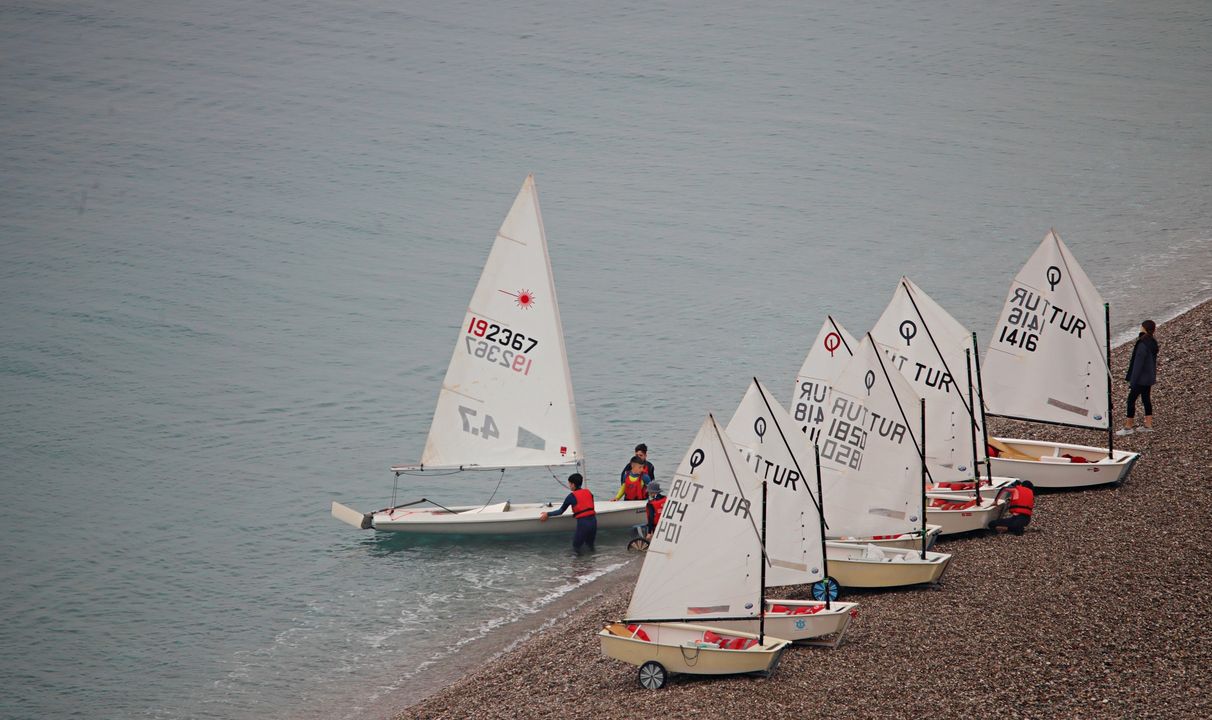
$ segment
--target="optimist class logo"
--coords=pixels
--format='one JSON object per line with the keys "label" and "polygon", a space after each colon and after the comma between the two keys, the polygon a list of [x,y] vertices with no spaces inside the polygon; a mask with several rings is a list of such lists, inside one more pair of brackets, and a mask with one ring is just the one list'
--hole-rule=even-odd
{"label": "optimist class logo", "polygon": [[499,290],[504,294],[509,295],[515,298],[515,302],[521,309],[526,310],[530,309],[534,306],[535,298],[534,293],[527,289],[523,289],[516,292],[511,292],[504,290]]}

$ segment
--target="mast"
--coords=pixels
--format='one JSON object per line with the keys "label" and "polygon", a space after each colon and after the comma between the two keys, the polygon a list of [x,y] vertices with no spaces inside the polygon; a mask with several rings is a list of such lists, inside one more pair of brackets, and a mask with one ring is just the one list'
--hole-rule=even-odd
{"label": "mast", "polygon": [[759,645],[764,645],[765,597],[766,560],[765,556],[766,534],[767,490],[767,482],[763,479],[762,486],[762,509],[761,542],[760,580],[759,609]]}
{"label": "mast", "polygon": [[1113,460],[1114,444],[1114,432],[1112,394],[1111,367],[1110,348],[1110,318],[1109,303],[1104,302],[1105,335],[1107,368],[1106,378],[1107,382],[1107,396],[1108,408],[1107,412],[1108,442],[1108,460]]}
{"label": "mast", "polygon": [[991,460],[988,453],[988,431],[983,392],[983,384],[981,374],[980,360],[976,333],[972,332],[973,347],[973,351],[976,355],[975,369],[976,368],[977,389],[981,415],[982,439],[986,448],[985,461],[987,482],[992,486],[991,464]]}
{"label": "mast", "polygon": [[[981,507],[981,480],[979,466],[979,456],[977,446],[975,412],[970,418],[970,430],[973,458],[973,470],[975,481],[975,495],[977,503],[977,507]],[[974,408],[973,401],[973,376],[971,350],[966,348],[965,356],[968,385],[968,395],[969,405]]]}
{"label": "mast", "polygon": [[921,465],[921,489],[922,546],[921,555],[922,560],[926,560],[926,547],[927,543],[926,530],[926,489],[927,477],[925,443],[926,422],[925,407],[925,398],[920,398],[921,420],[921,436],[922,440],[919,452]]}
{"label": "mast", "polygon": [[820,459],[819,444],[814,443],[814,447],[816,464],[816,475],[818,490],[818,495],[821,499],[821,504],[820,513],[818,513],[821,531],[822,563],[823,576],[822,581],[824,589],[825,603],[826,609],[830,609],[830,602],[828,565],[825,527],[825,521],[823,513],[823,504],[822,473],[820,463]]}

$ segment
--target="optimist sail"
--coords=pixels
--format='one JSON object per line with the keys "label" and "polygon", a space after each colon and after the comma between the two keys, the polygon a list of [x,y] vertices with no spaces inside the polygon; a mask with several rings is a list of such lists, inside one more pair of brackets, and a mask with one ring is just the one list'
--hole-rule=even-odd
{"label": "optimist sail", "polygon": [[922,498],[921,461],[916,436],[921,420],[920,401],[907,380],[893,368],[868,333],[855,349],[855,354],[833,383],[828,416],[822,430],[821,455],[825,501],[825,517],[831,534],[863,537],[910,532],[922,526],[921,508]]}
{"label": "optimist sail", "polygon": [[762,546],[761,537],[761,481],[738,459],[736,447],[709,413],[676,471],[667,493],[667,501],[645,557],[627,613],[629,620],[658,620],[757,617],[760,611]]}
{"label": "optimist sail", "polygon": [[787,412],[755,378],[725,429],[739,450],[738,463],[746,466],[768,484],[766,548],[770,563],[766,576],[766,586],[806,584],[823,579],[823,550],[816,493],[815,458],[804,434],[799,432]]}
{"label": "optimist sail", "polygon": [[1014,418],[1107,430],[1110,417],[1107,394],[1109,375],[1106,354],[1107,332],[1103,299],[1055,231],[1050,231],[1012,282],[982,367],[985,401],[991,413]]}
{"label": "optimist sail", "polygon": [[859,343],[830,315],[823,324],[802,366],[797,374],[791,407],[794,419],[800,430],[807,434],[810,444],[819,441],[820,427],[824,422],[830,387],[833,379],[842,371]]}
{"label": "optimist sail", "polygon": [[[973,425],[977,439],[983,437],[979,409],[970,406],[968,400],[968,372],[965,350],[972,350],[972,337],[969,331],[906,277],[902,277],[891,301],[870,334],[881,345],[886,357],[910,383],[917,395],[925,399],[927,420],[926,444],[927,466],[934,482],[971,480],[975,475],[972,439]],[[986,455],[983,442],[978,441],[976,463],[984,462]]]}
{"label": "optimist sail", "polygon": [[423,467],[499,468],[571,464],[581,460],[581,441],[550,259],[533,175],[527,177],[499,231],[460,328],[453,355],[443,382],[421,462]]}

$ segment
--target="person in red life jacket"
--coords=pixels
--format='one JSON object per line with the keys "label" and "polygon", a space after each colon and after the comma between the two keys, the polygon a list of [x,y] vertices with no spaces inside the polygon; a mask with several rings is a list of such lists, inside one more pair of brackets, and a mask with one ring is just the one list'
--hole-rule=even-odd
{"label": "person in red life jacket", "polygon": [[594,550],[597,528],[597,522],[593,495],[589,490],[582,487],[584,480],[580,473],[572,473],[568,479],[568,486],[571,491],[566,497],[560,508],[553,512],[544,512],[540,514],[540,521],[545,522],[550,516],[559,516],[570,508],[577,522],[572,541],[574,551],[579,554],[584,546],[590,551]]}
{"label": "person in red life jacket", "polygon": [[631,461],[629,470],[624,473],[619,490],[614,498],[615,501],[622,500],[645,500],[647,496],[646,488],[651,479],[645,470],[645,462],[638,456],[634,456]]}
{"label": "person in red life jacket", "polygon": [[[654,467],[647,459],[648,448],[646,444],[642,443],[635,445],[633,461],[636,456],[644,463],[645,471],[651,480],[655,479],[655,472]],[[631,461],[622,469],[620,477],[622,482],[631,470]]]}
{"label": "person in red life jacket", "polygon": [[1033,483],[1029,481],[1015,481],[1010,490],[1010,496],[1007,516],[991,522],[988,527],[999,532],[1009,531],[1020,536],[1024,534],[1024,529],[1031,521],[1034,505]]}
{"label": "person in red life jacket", "polygon": [[645,539],[650,541],[659,521],[665,505],[667,497],[662,494],[660,484],[655,481],[648,483],[647,490],[649,498],[646,506],[647,522],[645,529]]}

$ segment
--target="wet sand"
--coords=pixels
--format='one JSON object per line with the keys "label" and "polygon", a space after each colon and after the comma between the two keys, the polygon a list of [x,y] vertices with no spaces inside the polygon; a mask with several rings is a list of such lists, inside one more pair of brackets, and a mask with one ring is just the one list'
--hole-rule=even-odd
{"label": "wet sand", "polygon": [[[1022,717],[1027,718],[1212,718],[1212,550],[1205,541],[1212,524],[1212,302],[1206,302],[1158,328],[1161,355],[1154,399],[1157,432],[1116,438],[1116,446],[1143,454],[1129,478],[1119,487],[1039,493],[1034,519],[1024,536],[982,534],[940,542],[937,549],[955,554],[942,588],[845,593],[844,599],[861,602],[860,614],[840,649],[790,648],[772,677],[674,677],[663,691],[640,690],[634,667],[602,656],[596,634],[605,623],[623,617],[633,583],[616,580],[524,642],[400,713],[399,718],[733,717],[908,718]],[[993,434],[1105,445],[1106,433],[992,420]],[[1116,419],[1122,418],[1127,387],[1122,379],[1132,344],[1112,351]],[[613,575],[634,578],[637,562]],[[779,594],[807,598],[806,587]]]}

